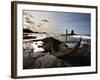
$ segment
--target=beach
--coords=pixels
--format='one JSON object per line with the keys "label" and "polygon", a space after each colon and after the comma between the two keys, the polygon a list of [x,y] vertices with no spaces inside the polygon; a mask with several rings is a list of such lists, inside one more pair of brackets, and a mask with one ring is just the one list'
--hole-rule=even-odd
{"label": "beach", "polygon": [[[35,36],[37,37],[33,39],[23,39],[23,45],[24,43],[23,48],[23,69],[27,69],[42,68],[50,68],[57,67],[55,68],[60,67],[67,67],[84,66],[90,66],[91,64],[90,57],[91,59],[90,55],[91,51],[90,50],[91,40],[90,36],[82,35],[72,35],[68,36],[67,41],[66,42],[66,38],[65,34],[55,34],[53,33],[48,36],[48,34],[44,33],[33,33],[28,35]],[[80,42],[80,38],[82,38],[81,40]],[[57,51],[56,49],[57,47]],[[60,49],[61,47],[61,51]]]}

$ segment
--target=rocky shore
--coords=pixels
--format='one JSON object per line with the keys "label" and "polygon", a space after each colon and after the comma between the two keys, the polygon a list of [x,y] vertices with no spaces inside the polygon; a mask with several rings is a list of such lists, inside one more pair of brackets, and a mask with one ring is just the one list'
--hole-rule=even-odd
{"label": "rocky shore", "polygon": [[44,48],[44,51],[40,52],[35,52],[30,50],[28,51],[24,49],[23,52],[24,50],[23,57],[23,69],[29,69],[44,68],[52,68],[63,67],[67,67],[82,66],[88,66],[92,65],[89,63],[91,63],[90,58],[90,45],[86,44],[83,44],[85,45],[81,48],[80,49],[81,39],[79,40],[73,48],[68,48],[68,45],[67,45],[63,42],[59,40],[52,37],[46,37],[48,38],[44,38],[44,39],[40,41],[43,41],[43,46],[40,47]]}

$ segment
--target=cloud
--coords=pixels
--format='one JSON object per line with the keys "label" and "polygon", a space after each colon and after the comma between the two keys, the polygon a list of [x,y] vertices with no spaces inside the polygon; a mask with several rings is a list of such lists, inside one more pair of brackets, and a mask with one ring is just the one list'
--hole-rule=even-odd
{"label": "cloud", "polygon": [[48,22],[49,22],[49,21],[45,19],[41,21]]}
{"label": "cloud", "polygon": [[23,22],[24,21],[23,23],[24,27],[22,28],[26,28],[36,32],[47,32],[47,33],[51,31],[50,27],[51,29],[51,27],[49,23],[47,22],[50,22],[46,19],[42,19],[42,20],[34,15],[34,16],[26,12],[26,13],[23,14],[24,18]]}

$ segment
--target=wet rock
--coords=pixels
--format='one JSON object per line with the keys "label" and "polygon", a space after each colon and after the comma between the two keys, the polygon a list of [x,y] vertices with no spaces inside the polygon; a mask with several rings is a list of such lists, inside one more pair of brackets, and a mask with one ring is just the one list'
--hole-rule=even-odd
{"label": "wet rock", "polygon": [[36,61],[35,59],[34,66],[32,67],[37,68],[44,68],[57,67],[66,66],[62,63],[63,62],[54,56],[54,55],[47,54],[43,56],[38,58]]}

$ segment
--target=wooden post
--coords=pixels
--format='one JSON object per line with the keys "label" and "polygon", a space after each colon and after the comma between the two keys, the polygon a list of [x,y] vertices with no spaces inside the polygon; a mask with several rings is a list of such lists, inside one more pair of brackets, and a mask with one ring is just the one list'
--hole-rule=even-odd
{"label": "wooden post", "polygon": [[67,43],[67,39],[68,35],[67,35],[68,33],[68,29],[66,29],[66,41]]}

